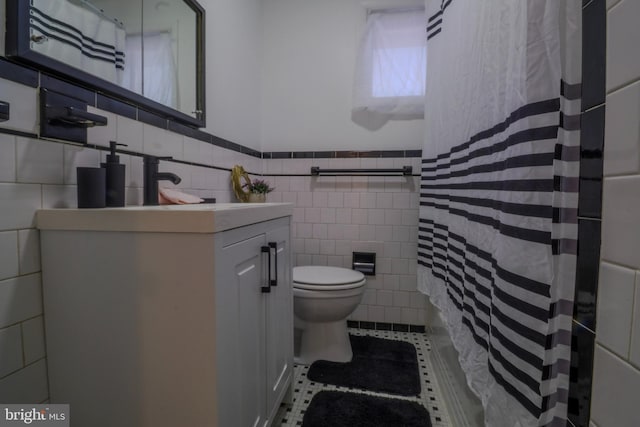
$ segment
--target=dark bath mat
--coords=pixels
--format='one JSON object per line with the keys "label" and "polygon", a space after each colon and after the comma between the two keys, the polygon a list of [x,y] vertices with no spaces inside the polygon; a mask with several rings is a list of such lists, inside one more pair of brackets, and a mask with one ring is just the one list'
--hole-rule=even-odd
{"label": "dark bath mat", "polygon": [[432,427],[428,411],[419,403],[405,400],[385,398],[358,393],[353,393],[333,391],[321,391],[313,397],[304,415],[302,427]]}
{"label": "dark bath mat", "polygon": [[350,335],[353,354],[352,362],[342,363],[320,360],[315,362],[310,366],[307,376],[309,380],[334,385],[407,396],[418,396],[421,390],[416,350],[414,346],[408,342],[371,337]]}

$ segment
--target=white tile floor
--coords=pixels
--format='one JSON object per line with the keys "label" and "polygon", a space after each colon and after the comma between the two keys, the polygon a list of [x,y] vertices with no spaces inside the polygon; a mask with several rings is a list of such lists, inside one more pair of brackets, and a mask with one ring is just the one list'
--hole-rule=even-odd
{"label": "white tile floor", "polygon": [[293,405],[282,404],[273,426],[292,427],[301,426],[305,411],[310,401],[317,392],[324,390],[335,390],[355,392],[399,399],[404,399],[418,402],[424,405],[430,414],[433,427],[451,427],[450,417],[434,373],[430,355],[432,349],[427,334],[389,331],[379,331],[359,329],[349,329],[350,333],[356,335],[367,335],[381,338],[406,341],[412,343],[416,348],[419,365],[422,391],[418,397],[408,397],[357,390],[314,382],[307,379],[308,366],[294,365],[294,388]]}

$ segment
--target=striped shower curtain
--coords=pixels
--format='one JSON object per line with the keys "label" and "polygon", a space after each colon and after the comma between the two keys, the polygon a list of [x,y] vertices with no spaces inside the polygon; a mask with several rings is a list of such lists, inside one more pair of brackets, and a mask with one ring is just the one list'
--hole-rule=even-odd
{"label": "striped shower curtain", "polygon": [[483,401],[486,426],[565,426],[569,378],[571,334],[577,240],[577,207],[580,130],[580,100],[581,2],[577,0],[426,0],[427,30],[427,83],[420,205],[418,286],[440,310],[470,385]]}

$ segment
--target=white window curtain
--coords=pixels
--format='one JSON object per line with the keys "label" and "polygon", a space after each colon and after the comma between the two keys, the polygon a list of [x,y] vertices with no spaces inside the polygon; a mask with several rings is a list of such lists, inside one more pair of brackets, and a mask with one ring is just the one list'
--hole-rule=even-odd
{"label": "white window curtain", "polygon": [[401,119],[422,118],[424,113],[424,99],[426,75],[426,50],[425,13],[423,9],[409,11],[389,10],[372,12],[369,16],[358,54],[354,85],[353,114],[368,112],[385,121],[391,119]]}

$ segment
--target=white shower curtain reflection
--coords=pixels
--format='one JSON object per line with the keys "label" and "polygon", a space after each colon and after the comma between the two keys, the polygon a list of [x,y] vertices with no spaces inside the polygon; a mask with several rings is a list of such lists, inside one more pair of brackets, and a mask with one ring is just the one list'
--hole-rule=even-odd
{"label": "white shower curtain reflection", "polygon": [[485,420],[488,427],[521,427],[566,426],[577,235],[577,201],[579,166],[580,122],[580,48],[581,1],[577,0],[541,0],[528,2],[508,0],[427,0],[428,62],[420,206],[419,249],[419,287],[441,311],[471,388],[479,395],[485,408]]}
{"label": "white shower curtain reflection", "polygon": [[171,33],[163,32],[144,35],[126,35],[126,50],[127,66],[123,78],[123,86],[152,100],[176,109],[178,100],[176,67],[173,50]]}

